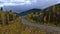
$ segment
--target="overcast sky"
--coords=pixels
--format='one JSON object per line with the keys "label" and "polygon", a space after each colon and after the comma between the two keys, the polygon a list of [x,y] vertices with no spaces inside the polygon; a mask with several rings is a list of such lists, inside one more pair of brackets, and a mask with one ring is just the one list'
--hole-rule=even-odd
{"label": "overcast sky", "polygon": [[[20,6],[20,9],[24,9],[26,10],[28,8],[28,9],[33,8],[38,8],[43,9],[47,7],[52,6],[52,5],[60,3],[60,0],[0,0],[0,7],[9,6]],[[24,10],[22,10],[22,11],[23,11]],[[25,8],[26,8],[26,9],[25,9]]]}

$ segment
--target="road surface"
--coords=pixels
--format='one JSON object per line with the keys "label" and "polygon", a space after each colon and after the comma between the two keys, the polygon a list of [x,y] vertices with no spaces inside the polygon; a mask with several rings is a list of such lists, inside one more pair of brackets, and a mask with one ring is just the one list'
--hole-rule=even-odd
{"label": "road surface", "polygon": [[29,26],[33,26],[44,29],[48,29],[58,31],[60,31],[60,27],[56,27],[50,26],[46,26],[38,24],[34,24],[30,22],[25,19],[22,19],[22,23]]}

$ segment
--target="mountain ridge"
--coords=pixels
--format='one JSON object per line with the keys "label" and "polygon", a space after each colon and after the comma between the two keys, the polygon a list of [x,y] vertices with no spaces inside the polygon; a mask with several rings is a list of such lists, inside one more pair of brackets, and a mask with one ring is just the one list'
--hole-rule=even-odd
{"label": "mountain ridge", "polygon": [[41,11],[43,10],[39,9],[33,8],[35,9],[32,9],[22,12],[17,15],[22,16],[24,16],[31,13],[38,12],[43,12]]}

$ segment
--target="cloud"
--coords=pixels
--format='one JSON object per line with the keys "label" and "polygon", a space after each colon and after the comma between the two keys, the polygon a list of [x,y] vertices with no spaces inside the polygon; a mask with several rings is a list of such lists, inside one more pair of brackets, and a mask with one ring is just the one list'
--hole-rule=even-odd
{"label": "cloud", "polygon": [[58,3],[60,3],[60,0],[58,0]]}
{"label": "cloud", "polygon": [[55,4],[60,3],[60,0],[0,0],[0,7],[7,6],[14,6],[18,5],[23,6],[28,5],[39,8],[45,8]]}
{"label": "cloud", "polygon": [[26,5],[31,4],[32,4],[33,1],[36,2],[36,0],[30,1],[32,0],[0,0],[0,7],[5,6],[14,6],[19,5],[23,5],[28,4]]}
{"label": "cloud", "polygon": [[38,0],[37,5],[36,3],[37,8],[39,8],[44,9],[53,5],[58,4],[58,2],[57,4],[58,0]]}

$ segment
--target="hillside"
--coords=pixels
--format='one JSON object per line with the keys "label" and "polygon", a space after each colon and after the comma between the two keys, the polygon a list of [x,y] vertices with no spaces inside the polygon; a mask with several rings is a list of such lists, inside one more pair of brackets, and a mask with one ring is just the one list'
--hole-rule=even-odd
{"label": "hillside", "polygon": [[34,9],[36,8],[32,9],[19,13],[18,15],[23,16],[33,13],[38,12],[42,12],[42,10],[40,9]]}
{"label": "hillside", "polygon": [[44,12],[39,12],[37,11],[34,15],[33,11],[32,13],[25,16],[25,19],[33,23],[43,24],[51,26],[55,26],[60,27],[60,4],[58,4],[47,8],[42,11]]}
{"label": "hillside", "polygon": [[[22,18],[21,16],[18,16],[18,14],[17,13],[13,12],[10,10],[9,12],[5,12],[2,10],[2,7],[0,11],[0,34],[47,34],[47,33],[49,34],[52,33],[53,34],[53,32],[55,33],[60,33],[58,31],[52,31],[50,30],[49,29],[47,30],[47,29],[42,29],[34,26],[28,26],[29,24],[28,25],[22,23],[22,19],[24,19],[24,18]],[[28,14],[28,16],[25,17],[28,17],[30,19],[30,17],[31,17],[31,19],[33,18],[31,16],[38,16],[38,13],[39,13],[39,16],[40,14],[42,15],[39,8],[39,10],[36,10],[34,9],[34,11],[35,13],[32,12],[32,13],[29,12],[31,14]],[[30,16],[30,15],[32,15]],[[36,12],[35,11],[36,11]],[[38,12],[37,12],[38,11]],[[33,17],[34,18],[34,17]],[[39,18],[40,18],[40,17]],[[25,22],[24,23],[25,23]]]}
{"label": "hillside", "polygon": [[42,29],[32,26],[28,26],[22,23],[21,21],[21,17],[18,18],[13,21],[9,23],[11,23],[12,24],[1,26],[0,24],[0,34],[44,34],[49,33],[47,34],[52,33],[52,34],[55,33],[60,33],[57,31],[52,30],[54,31],[52,31],[48,29],[49,30],[45,29],[46,30]]}
{"label": "hillside", "polygon": [[[39,34],[42,33],[43,34],[42,32],[44,31],[39,32],[40,30],[39,28],[36,27],[33,27],[33,26],[28,26],[23,24],[21,20],[22,19],[21,16],[18,16],[17,13],[13,12],[11,10],[9,12],[4,12],[3,9],[1,8],[1,10],[0,10],[0,34],[35,34],[35,32],[36,32],[36,34]],[[39,30],[38,29],[39,29]],[[36,31],[37,31],[37,32]]]}
{"label": "hillside", "polygon": [[9,12],[5,12],[2,10],[0,10],[0,24],[2,24],[6,25],[4,24],[8,25],[9,23],[10,22],[14,20],[18,17],[17,13],[13,12],[10,10]]}

